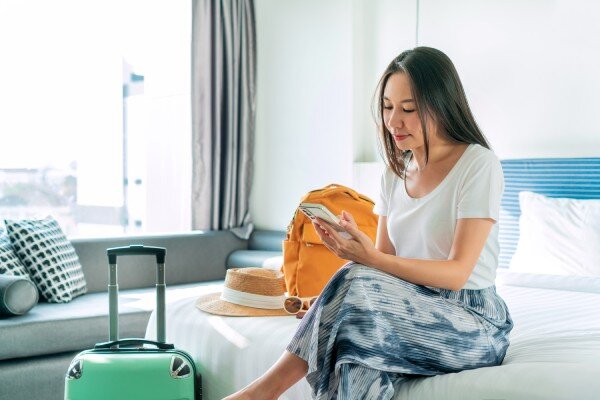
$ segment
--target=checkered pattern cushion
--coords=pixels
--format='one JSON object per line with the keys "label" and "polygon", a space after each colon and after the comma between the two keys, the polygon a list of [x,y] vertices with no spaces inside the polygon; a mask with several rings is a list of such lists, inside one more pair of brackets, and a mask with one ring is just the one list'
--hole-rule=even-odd
{"label": "checkered pattern cushion", "polygon": [[14,251],[9,238],[4,230],[0,227],[0,275],[9,275],[29,277],[24,266]]}
{"label": "checkered pattern cushion", "polygon": [[41,220],[5,220],[6,228],[14,250],[26,268],[29,275],[38,288],[42,296],[49,302],[58,303],[67,302],[86,292],[86,281],[78,257],[73,247],[64,234],[57,221],[51,217]]}

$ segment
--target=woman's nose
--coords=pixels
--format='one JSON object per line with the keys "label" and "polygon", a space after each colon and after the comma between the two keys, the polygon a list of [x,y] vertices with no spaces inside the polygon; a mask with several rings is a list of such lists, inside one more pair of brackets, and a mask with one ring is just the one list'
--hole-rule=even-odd
{"label": "woman's nose", "polygon": [[392,128],[402,128],[403,126],[403,121],[402,119],[397,112],[392,112],[389,117],[389,118],[387,122],[388,126]]}

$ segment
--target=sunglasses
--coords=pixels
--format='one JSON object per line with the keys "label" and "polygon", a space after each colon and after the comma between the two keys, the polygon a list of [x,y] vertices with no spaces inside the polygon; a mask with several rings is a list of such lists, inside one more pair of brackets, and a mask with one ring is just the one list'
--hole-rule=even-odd
{"label": "sunglasses", "polygon": [[312,306],[316,300],[317,300],[318,296],[310,297],[304,297],[290,296],[285,299],[284,304],[284,309],[287,313],[292,314],[298,314],[306,305],[306,310]]}

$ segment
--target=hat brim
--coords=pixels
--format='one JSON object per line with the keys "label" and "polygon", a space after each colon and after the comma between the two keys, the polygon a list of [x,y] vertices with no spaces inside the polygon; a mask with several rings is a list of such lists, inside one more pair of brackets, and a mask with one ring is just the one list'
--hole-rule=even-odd
{"label": "hat brim", "polygon": [[221,293],[217,292],[201,296],[196,300],[196,307],[203,311],[213,314],[227,316],[294,316],[286,312],[283,308],[279,309],[263,309],[239,305],[224,301],[220,299]]}

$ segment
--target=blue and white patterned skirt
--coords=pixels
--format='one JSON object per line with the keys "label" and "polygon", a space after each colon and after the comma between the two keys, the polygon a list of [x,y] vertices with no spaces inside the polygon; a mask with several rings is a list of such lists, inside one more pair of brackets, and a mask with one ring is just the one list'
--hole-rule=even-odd
{"label": "blue and white patterned skirt", "polygon": [[495,286],[479,290],[464,289],[456,291],[412,284],[385,272],[356,263],[348,263],[334,275],[302,321],[287,350],[308,362],[308,372],[306,378],[310,385],[314,399],[392,399],[395,390],[407,376],[429,376],[501,364],[509,344],[508,336],[513,324],[506,305],[496,292]]}

